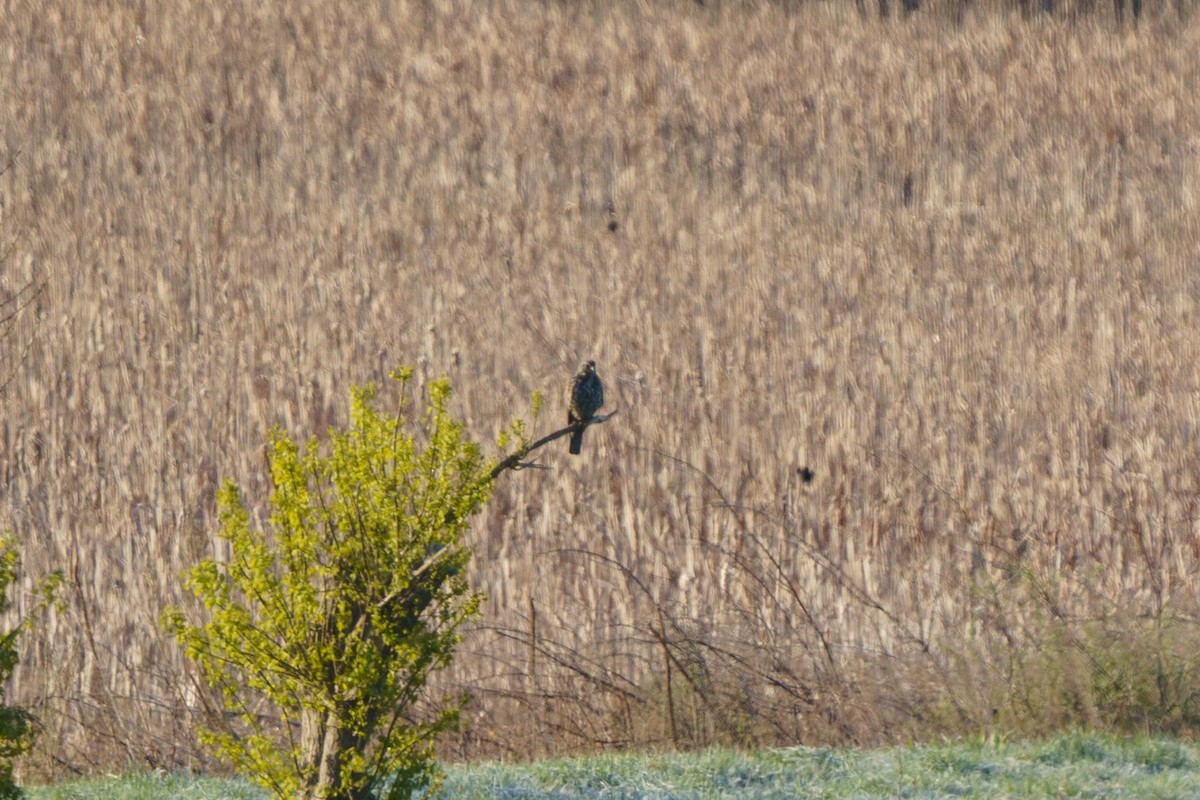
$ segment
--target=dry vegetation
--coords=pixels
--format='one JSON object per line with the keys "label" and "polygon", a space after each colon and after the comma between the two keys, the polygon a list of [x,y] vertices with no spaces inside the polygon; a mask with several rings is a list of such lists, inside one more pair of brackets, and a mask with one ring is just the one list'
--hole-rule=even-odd
{"label": "dry vegetation", "polygon": [[986,731],[1037,733],[1066,723],[1197,731],[1200,511],[1200,32],[1188,4],[1149,4],[1139,27],[1117,25],[1110,7],[1027,18],[1003,4],[932,5],[907,20],[862,19],[851,5],[457,3],[453,2],[108,4],[56,1],[10,7],[0,34],[0,159],[16,161],[0,178],[0,300],[44,286],[0,346],[0,377],[15,376],[0,399],[0,526],[15,531],[30,572],[66,571],[68,604],[31,638],[13,692],[43,715],[42,766],[63,771],[197,762],[191,732],[198,697],[177,648],[156,628],[164,604],[181,602],[180,570],[213,547],[214,487],[227,475],[262,495],[264,437],[276,423],[303,437],[345,420],[348,389],[410,362],[425,376],[447,373],[477,437],[488,440],[541,389],[551,400],[541,431],[562,422],[559,388],[581,357],[596,357],[619,417],[589,433],[582,459],[549,452],[546,470],[507,476],[476,532],[475,580],[491,597],[448,682],[475,693],[470,725],[446,754],[521,756],[607,746],[856,742]]}

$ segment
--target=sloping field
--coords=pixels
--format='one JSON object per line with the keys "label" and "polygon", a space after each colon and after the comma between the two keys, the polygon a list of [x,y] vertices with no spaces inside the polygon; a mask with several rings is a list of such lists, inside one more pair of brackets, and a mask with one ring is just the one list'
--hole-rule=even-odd
{"label": "sloping field", "polygon": [[1040,733],[1067,724],[1189,732],[1200,722],[1197,636],[1200,470],[1200,35],[1189,4],[1152,5],[1138,27],[1116,25],[1109,6],[1026,17],[997,2],[967,9],[961,25],[938,3],[906,19],[863,19],[851,4],[606,4],[408,2],[100,4],[53,0],[10,7],[0,32],[0,300],[40,290],[0,343],[0,527],[16,534],[30,574],[66,573],[65,607],[30,635],[11,693],[43,717],[41,764],[53,771],[202,765],[191,734],[205,695],[155,621],[166,603],[181,603],[180,570],[214,548],[214,488],[228,475],[263,500],[266,432],[276,424],[303,438],[344,421],[349,390],[404,362],[456,385],[456,408],[484,442],[546,392],[544,431],[565,421],[560,389],[581,358],[596,358],[617,418],[589,432],[582,458],[547,452],[544,469],[507,476],[474,531],[474,580],[490,597],[443,688],[476,695],[463,737],[444,744],[451,757],[522,756],[613,747],[887,742],[942,733]]}

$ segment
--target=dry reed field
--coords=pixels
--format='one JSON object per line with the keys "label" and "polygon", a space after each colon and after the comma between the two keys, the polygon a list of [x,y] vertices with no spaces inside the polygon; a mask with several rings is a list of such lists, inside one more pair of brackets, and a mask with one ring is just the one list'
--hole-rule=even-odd
{"label": "dry reed field", "polygon": [[1200,730],[1197,568],[1200,540],[1200,31],[1191,4],[1148,4],[1140,24],[1118,24],[1110,4],[1069,4],[1052,14],[1024,15],[1006,3],[934,4],[904,19],[861,16],[852,3],[722,4],[455,2],[86,4],[9,2],[0,35],[0,302],[41,287],[0,344],[0,528],[13,532],[31,577],[63,569],[65,604],[30,632],[9,696],[32,706],[45,726],[32,769],[67,774],[129,766],[205,766],[192,738],[204,692],[157,620],[165,604],[185,602],[180,571],[215,548],[214,489],[228,476],[264,501],[264,442],[274,424],[303,439],[346,421],[349,389],[404,363],[453,381],[456,410],[484,443],[546,393],[539,433],[566,422],[561,389],[581,358],[596,358],[616,418],[590,430],[579,459],[563,443],[539,457],[547,468],[506,475],[474,530],[473,580],[490,598],[438,688],[474,695],[462,735],[443,744],[448,758],[523,757],[603,748],[880,742],[945,735],[1042,733],[1069,724],[1190,733]]}

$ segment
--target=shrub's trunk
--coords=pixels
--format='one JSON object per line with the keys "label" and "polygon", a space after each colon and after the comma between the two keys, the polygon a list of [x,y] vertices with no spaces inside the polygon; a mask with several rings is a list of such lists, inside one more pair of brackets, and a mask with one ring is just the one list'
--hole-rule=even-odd
{"label": "shrub's trunk", "polygon": [[301,749],[302,769],[309,778],[300,795],[300,800],[358,800],[369,795],[366,787],[355,788],[343,784],[341,773],[342,759],[347,750],[355,745],[355,736],[343,727],[341,718],[336,711],[322,712],[305,708],[301,718]]}

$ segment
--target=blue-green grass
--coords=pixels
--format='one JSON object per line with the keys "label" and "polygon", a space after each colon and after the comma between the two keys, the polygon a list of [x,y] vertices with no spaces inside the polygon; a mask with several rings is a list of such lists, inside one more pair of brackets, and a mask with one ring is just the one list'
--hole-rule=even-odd
{"label": "blue-green grass", "polygon": [[[488,800],[662,799],[746,798],[753,800],[804,798],[864,799],[869,798],[1200,798],[1200,746],[1171,740],[1066,734],[1044,741],[992,745],[974,742],[860,750],[817,748],[795,748],[748,753],[720,750],[689,754],[628,754],[552,760],[527,764],[475,764],[447,766],[443,799]],[[168,798],[249,800],[267,797],[264,793],[240,781],[154,773],[28,789],[31,800],[156,800]]]}

